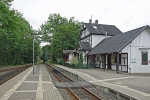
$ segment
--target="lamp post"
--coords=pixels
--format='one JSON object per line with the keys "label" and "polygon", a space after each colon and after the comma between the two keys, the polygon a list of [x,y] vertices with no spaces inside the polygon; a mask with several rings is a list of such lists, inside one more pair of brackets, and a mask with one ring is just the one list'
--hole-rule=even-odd
{"label": "lamp post", "polygon": [[[39,64],[39,46],[38,48],[38,58],[37,56],[38,66]],[[38,35],[38,34],[37,33],[37,35]]]}
{"label": "lamp post", "polygon": [[37,34],[33,33],[31,34],[33,38],[33,75],[34,73],[34,45],[35,35]]}
{"label": "lamp post", "polygon": [[39,49],[38,51],[38,58],[37,56],[38,66],[39,64]]}

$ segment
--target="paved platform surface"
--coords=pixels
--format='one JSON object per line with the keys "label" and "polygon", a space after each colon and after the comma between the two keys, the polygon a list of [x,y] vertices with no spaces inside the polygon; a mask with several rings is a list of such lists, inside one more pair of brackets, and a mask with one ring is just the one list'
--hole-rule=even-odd
{"label": "paved platform surface", "polygon": [[150,100],[150,74],[136,75],[122,73],[116,74],[116,71],[105,70],[105,71],[101,69],[95,68],[97,69],[72,69],[64,66],[58,65],[54,65],[56,66],[64,69],[78,75],[85,80],[92,83],[96,85],[107,87],[108,87],[119,92],[127,95],[131,97],[133,97],[139,100]]}
{"label": "paved platform surface", "polygon": [[36,65],[38,66],[34,66],[35,72],[33,75],[32,68],[30,68],[23,72],[18,75],[5,83],[0,86],[0,100],[63,100],[63,99],[57,88],[54,86],[52,82],[48,72],[47,71],[44,65]]}

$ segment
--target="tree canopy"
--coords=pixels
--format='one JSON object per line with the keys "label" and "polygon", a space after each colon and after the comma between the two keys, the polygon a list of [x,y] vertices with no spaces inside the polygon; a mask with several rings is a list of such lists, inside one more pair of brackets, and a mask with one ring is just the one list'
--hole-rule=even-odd
{"label": "tree canopy", "polygon": [[41,58],[41,61],[42,59],[44,63],[45,62],[49,59],[51,55],[50,56],[49,47],[51,46],[48,45],[46,45],[42,47],[42,51],[43,51]]}
{"label": "tree canopy", "polygon": [[39,32],[41,34],[43,34],[42,40],[49,43],[50,49],[49,48],[50,52],[50,53],[55,59],[63,57],[62,56],[63,50],[71,50],[75,49],[78,44],[80,30],[81,24],[81,22],[80,22],[73,17],[69,18],[69,19],[65,17],[63,17],[59,14],[57,14],[53,13],[55,14],[50,14],[47,21],[43,24],[42,23],[41,28]]}
{"label": "tree canopy", "polygon": [[[35,33],[40,35],[44,35],[41,37],[42,41],[47,42],[50,44],[49,45],[43,48],[43,53],[42,57],[46,57],[46,59],[50,56],[54,59],[61,58],[62,56],[63,50],[71,50],[75,49],[78,44],[79,35],[80,31],[81,23],[73,17],[69,18],[63,17],[59,14],[50,14],[47,21],[43,24],[40,26],[40,30],[36,31],[37,30],[33,30],[28,21],[24,18],[22,13],[16,10],[10,8],[12,0],[1,0],[0,3],[0,66],[10,65],[14,65],[28,63],[32,63],[33,49],[33,38],[31,37],[31,33]],[[41,53],[40,42],[40,41],[37,36],[34,48],[35,52],[34,58],[36,59],[36,58],[39,54],[38,55],[39,50]],[[47,54],[49,55],[47,58]]]}
{"label": "tree canopy", "polygon": [[[32,62],[32,41],[31,33],[34,32],[34,31],[27,20],[26,20],[20,12],[13,9],[10,9],[11,1],[13,0],[1,0],[0,3],[0,66],[9,65],[13,65],[27,63]],[[39,48],[39,43],[35,43],[35,55],[37,51],[36,49]]]}

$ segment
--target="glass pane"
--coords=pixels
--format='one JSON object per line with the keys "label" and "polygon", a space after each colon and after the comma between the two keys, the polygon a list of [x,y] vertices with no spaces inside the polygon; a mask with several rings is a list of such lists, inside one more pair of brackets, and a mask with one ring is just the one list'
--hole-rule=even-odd
{"label": "glass pane", "polygon": [[143,53],[143,61],[146,62],[147,58],[147,57],[146,53]]}
{"label": "glass pane", "polygon": [[125,60],[125,65],[127,65],[127,57]]}
{"label": "glass pane", "polygon": [[144,53],[143,51],[142,56],[142,63],[145,63],[143,64],[147,63],[148,59],[147,58],[147,53]]}
{"label": "glass pane", "polygon": [[121,61],[121,65],[125,65],[125,58],[122,58]]}

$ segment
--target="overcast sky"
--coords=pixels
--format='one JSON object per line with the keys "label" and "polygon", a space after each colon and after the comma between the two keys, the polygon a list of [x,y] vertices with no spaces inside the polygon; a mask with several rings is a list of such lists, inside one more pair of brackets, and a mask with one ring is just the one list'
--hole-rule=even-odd
{"label": "overcast sky", "polygon": [[26,19],[32,25],[33,29],[37,29],[41,27],[39,26],[46,21],[50,13],[58,13],[62,15],[60,16],[64,16],[70,18],[70,17],[74,17],[80,21],[88,22],[92,14],[92,21],[94,22],[96,18],[98,20],[100,24],[106,24],[115,25],[123,32],[139,27],[146,25],[150,25],[150,0],[14,0],[12,3],[12,8],[13,8],[21,12]]}

